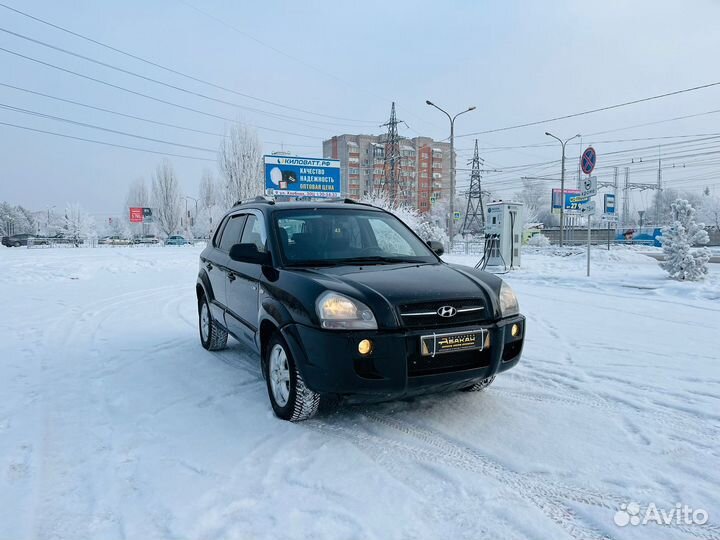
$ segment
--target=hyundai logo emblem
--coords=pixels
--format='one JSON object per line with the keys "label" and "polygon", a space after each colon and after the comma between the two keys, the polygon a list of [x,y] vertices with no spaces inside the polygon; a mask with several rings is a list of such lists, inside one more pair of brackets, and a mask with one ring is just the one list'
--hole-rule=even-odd
{"label": "hyundai logo emblem", "polygon": [[455,316],[457,312],[457,308],[450,306],[442,306],[437,310],[437,314],[442,317],[446,317],[447,318]]}

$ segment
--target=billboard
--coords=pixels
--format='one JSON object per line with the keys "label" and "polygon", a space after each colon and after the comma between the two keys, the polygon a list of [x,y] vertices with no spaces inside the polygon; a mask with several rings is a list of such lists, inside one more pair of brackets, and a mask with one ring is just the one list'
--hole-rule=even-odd
{"label": "billboard", "polygon": [[[581,191],[576,189],[564,189],[564,211],[572,213],[580,213],[580,209],[583,204],[588,201],[588,197],[583,197]],[[559,188],[552,188],[551,208],[553,213],[560,213],[561,190]]]}
{"label": "billboard", "polygon": [[152,223],[153,221],[152,209],[147,207],[129,207],[129,217],[130,223]]}
{"label": "billboard", "polygon": [[341,197],[340,160],[266,155],[264,159],[265,179],[265,191],[267,195],[272,196],[278,195],[296,197]]}

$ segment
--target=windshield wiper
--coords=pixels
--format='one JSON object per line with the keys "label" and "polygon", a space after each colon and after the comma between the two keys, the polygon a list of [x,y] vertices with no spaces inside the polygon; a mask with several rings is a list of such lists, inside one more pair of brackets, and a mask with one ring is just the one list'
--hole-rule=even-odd
{"label": "windshield wiper", "polygon": [[427,264],[429,262],[415,259],[380,256],[360,256],[338,259],[313,260],[305,261],[292,261],[286,266],[299,267],[322,267],[364,264],[393,264],[397,263],[404,264]]}
{"label": "windshield wiper", "polygon": [[360,256],[333,260],[332,261],[338,264],[347,264],[370,263],[400,263],[421,264],[425,264],[428,262],[422,260],[398,257],[376,256]]}

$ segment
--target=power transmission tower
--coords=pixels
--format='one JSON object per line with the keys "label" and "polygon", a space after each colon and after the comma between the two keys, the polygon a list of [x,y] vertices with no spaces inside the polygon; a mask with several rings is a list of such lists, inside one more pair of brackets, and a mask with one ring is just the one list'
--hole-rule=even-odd
{"label": "power transmission tower", "polygon": [[478,140],[475,140],[474,154],[471,163],[471,168],[470,187],[467,193],[467,205],[463,224],[461,230],[461,234],[466,234],[483,233],[485,224],[482,198],[483,194],[481,184],[481,164],[484,164],[483,160],[479,157]]}
{"label": "power transmission tower", "polygon": [[381,189],[387,193],[391,203],[395,203],[399,196],[404,198],[405,190],[401,179],[400,168],[400,145],[398,131],[398,125],[401,121],[397,120],[395,106],[395,102],[392,102],[390,119],[386,123],[381,125],[381,127],[387,127],[387,133],[385,142],[384,165],[384,172],[381,184]]}

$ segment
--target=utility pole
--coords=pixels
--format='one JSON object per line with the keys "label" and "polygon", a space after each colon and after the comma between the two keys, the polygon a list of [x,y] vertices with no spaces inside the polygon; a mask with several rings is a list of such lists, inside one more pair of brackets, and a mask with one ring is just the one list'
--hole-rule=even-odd
{"label": "utility pole", "polygon": [[562,247],[564,242],[564,216],[565,194],[565,162],[566,158],[565,151],[566,144],[570,141],[581,136],[579,133],[569,138],[564,141],[556,136],[546,131],[544,135],[550,136],[560,142],[562,148],[561,171],[561,182],[560,205],[560,240],[559,238],[560,247]]}
{"label": "utility pole", "polygon": [[399,169],[400,159],[400,153],[398,129],[397,127],[400,122],[396,117],[395,102],[392,102],[390,119],[387,123],[381,125],[381,127],[387,127],[387,133],[385,142],[384,163],[384,171],[382,183],[382,188],[388,191],[389,199],[391,204],[395,204],[398,193],[399,192],[404,194],[404,187],[400,186],[400,173]]}
{"label": "utility pole", "polygon": [[450,178],[449,211],[448,233],[451,244],[454,236],[454,208],[455,186],[455,163],[454,140],[454,123],[456,118],[461,115],[476,109],[477,107],[473,106],[452,116],[446,111],[428,100],[426,100],[426,104],[439,110],[445,114],[450,121]]}
{"label": "utility pole", "polygon": [[656,201],[656,219],[655,228],[659,228],[661,225],[661,203],[662,185],[662,181],[661,160],[659,156],[658,161],[657,186]]}

